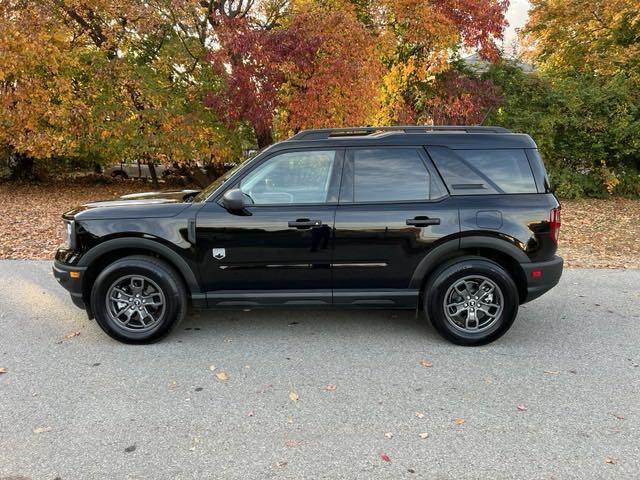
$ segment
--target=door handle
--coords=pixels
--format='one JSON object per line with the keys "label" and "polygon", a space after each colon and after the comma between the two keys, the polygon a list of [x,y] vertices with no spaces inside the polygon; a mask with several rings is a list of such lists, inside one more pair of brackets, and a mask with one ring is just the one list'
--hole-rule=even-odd
{"label": "door handle", "polygon": [[407,219],[405,224],[412,226],[424,227],[434,225],[440,225],[440,218],[430,218],[426,216],[417,216],[412,219]]}
{"label": "door handle", "polygon": [[322,225],[322,220],[312,220],[303,218],[301,219],[297,219],[294,221],[289,221],[287,226],[294,228],[303,229],[307,228],[318,227]]}

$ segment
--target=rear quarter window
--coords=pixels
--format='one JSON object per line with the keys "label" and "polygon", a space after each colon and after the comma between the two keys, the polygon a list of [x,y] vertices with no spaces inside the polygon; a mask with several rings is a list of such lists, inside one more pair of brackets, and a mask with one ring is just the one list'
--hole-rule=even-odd
{"label": "rear quarter window", "polygon": [[444,147],[429,147],[428,151],[452,195],[499,194],[537,193],[536,183],[526,154],[523,149],[454,150]]}

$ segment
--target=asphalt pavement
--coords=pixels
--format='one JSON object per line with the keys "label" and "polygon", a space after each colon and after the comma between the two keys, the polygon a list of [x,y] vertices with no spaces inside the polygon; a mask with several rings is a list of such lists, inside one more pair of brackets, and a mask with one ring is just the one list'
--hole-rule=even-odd
{"label": "asphalt pavement", "polygon": [[500,340],[485,347],[463,348],[444,342],[424,320],[407,311],[245,311],[205,312],[192,315],[167,339],[151,346],[127,346],[110,339],[76,307],[52,277],[49,262],[0,261],[0,370],[0,438],[0,480],[191,479],[558,479],[640,478],[640,271],[566,270],[559,287],[522,308],[513,328]]}

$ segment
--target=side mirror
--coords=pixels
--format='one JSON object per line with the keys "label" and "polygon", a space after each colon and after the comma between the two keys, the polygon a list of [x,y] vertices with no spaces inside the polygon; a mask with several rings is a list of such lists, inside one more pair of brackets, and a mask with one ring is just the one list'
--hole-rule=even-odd
{"label": "side mirror", "polygon": [[222,206],[226,209],[232,212],[236,212],[244,210],[244,208],[250,204],[250,203],[244,193],[239,189],[231,189],[226,191],[222,199]]}

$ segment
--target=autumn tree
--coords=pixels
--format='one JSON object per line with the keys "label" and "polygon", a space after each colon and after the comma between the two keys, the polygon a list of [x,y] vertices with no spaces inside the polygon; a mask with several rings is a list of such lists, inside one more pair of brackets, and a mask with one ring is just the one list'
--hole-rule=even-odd
{"label": "autumn tree", "polygon": [[[451,69],[451,51],[461,47],[468,49],[476,49],[482,58],[496,60],[500,53],[495,41],[501,38],[506,22],[504,15],[508,5],[508,0],[493,0],[471,1],[447,0],[430,1],[418,0],[385,0],[369,3],[370,17],[379,30],[387,49],[384,61],[387,67],[382,86],[382,107],[375,119],[378,124],[423,122],[431,123],[437,120],[429,115],[430,109],[429,105],[438,92],[459,90],[464,79],[455,74],[441,75]],[[452,119],[457,123],[465,120],[463,116]],[[466,99],[473,103],[473,95]]]}
{"label": "autumn tree", "polygon": [[285,15],[281,15],[279,22],[265,25],[259,21],[260,16],[247,15],[239,16],[215,15],[218,45],[213,49],[209,58],[215,71],[223,81],[223,90],[210,93],[208,101],[231,125],[242,120],[254,128],[259,148],[273,142],[274,123],[283,137],[302,128],[331,125],[363,124],[369,122],[375,112],[382,69],[376,36],[359,21],[354,6],[346,1],[323,2],[300,1],[289,4]]}
{"label": "autumn tree", "polygon": [[523,32],[526,43],[531,49],[528,55],[544,70],[565,75],[571,74],[609,76],[621,73],[637,80],[640,75],[640,6],[636,0],[597,0],[586,2],[579,0],[532,0],[529,20]]}
{"label": "autumn tree", "polygon": [[[533,0],[529,19],[523,33],[528,57],[538,68],[538,72],[524,79],[516,72],[505,82],[498,76],[493,79],[503,84],[508,96],[498,120],[523,128],[521,121],[530,124],[529,131],[545,142],[543,146],[548,164],[561,184],[565,194],[571,196],[592,195],[599,191],[606,193],[625,192],[639,195],[640,163],[640,31],[640,11],[636,0],[599,0],[588,2],[577,0]],[[513,88],[525,90],[518,94]],[[527,83],[535,88],[529,91]]]}
{"label": "autumn tree", "polygon": [[203,98],[217,80],[204,61],[212,29],[207,6],[200,3],[113,1],[53,0],[39,3],[8,0],[2,3],[0,37],[0,45],[5,53],[0,60],[0,80],[2,84],[0,103],[3,125],[0,141],[27,155],[43,158],[66,155],[91,157],[98,160],[125,159],[142,159],[152,164],[158,160],[182,161],[230,157],[230,151],[240,149],[236,139],[217,119],[216,113],[204,106]]}
{"label": "autumn tree", "polygon": [[456,69],[450,54],[458,48],[476,49],[487,59],[497,55],[496,41],[504,26],[505,0],[464,1],[460,0],[211,0],[44,0],[40,2],[5,0],[0,5],[0,109],[0,142],[27,157],[50,158],[59,156],[86,157],[102,162],[118,159],[168,160],[186,163],[196,160],[204,163],[239,156],[250,135],[260,147],[300,129],[309,127],[420,122],[479,122],[495,97],[489,85]]}

